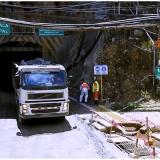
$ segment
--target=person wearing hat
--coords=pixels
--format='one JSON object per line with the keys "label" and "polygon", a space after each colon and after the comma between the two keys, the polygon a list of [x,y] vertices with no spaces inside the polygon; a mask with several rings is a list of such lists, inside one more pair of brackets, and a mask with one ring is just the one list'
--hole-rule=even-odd
{"label": "person wearing hat", "polygon": [[92,90],[94,103],[95,105],[98,104],[99,97],[99,93],[100,89],[99,88],[99,84],[96,77],[94,77],[94,81],[92,86]]}

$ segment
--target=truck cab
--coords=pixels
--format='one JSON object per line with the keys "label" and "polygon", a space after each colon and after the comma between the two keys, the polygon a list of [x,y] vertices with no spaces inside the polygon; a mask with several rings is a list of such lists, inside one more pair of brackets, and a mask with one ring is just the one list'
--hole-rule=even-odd
{"label": "truck cab", "polygon": [[13,85],[15,92],[16,101],[18,108],[17,107],[18,119],[19,123],[21,123],[26,119],[36,118],[57,117],[64,117],[69,114],[69,104],[68,85],[67,74],[65,68],[61,65],[57,64],[41,65],[33,64],[35,65],[23,64],[19,65],[15,63],[14,62],[13,81]]}

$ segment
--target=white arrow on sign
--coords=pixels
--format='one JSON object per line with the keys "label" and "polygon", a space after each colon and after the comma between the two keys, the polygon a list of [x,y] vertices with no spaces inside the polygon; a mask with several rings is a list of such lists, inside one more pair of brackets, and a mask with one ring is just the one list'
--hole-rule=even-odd
{"label": "white arrow on sign", "polygon": [[95,68],[96,72],[100,72],[100,67],[98,66]]}

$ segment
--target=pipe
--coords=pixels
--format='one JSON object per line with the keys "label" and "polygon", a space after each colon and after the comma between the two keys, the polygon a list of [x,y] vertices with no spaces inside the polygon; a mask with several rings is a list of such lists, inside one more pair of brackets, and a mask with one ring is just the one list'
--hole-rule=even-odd
{"label": "pipe", "polygon": [[[153,49],[153,75],[154,75],[155,69],[155,53],[156,55],[155,51],[156,52],[155,48],[155,44],[153,40],[149,34],[146,30],[145,28],[144,30],[145,32],[149,38],[152,43]],[[153,87],[154,85],[154,76],[153,77]]]}

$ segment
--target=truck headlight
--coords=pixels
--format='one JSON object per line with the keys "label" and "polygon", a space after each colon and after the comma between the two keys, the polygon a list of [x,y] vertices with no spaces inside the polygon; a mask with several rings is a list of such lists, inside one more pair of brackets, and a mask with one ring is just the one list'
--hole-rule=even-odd
{"label": "truck headlight", "polygon": [[23,110],[27,110],[28,108],[29,107],[25,104],[23,104],[22,107]]}
{"label": "truck headlight", "polygon": [[63,111],[68,111],[69,105],[68,101],[67,103],[66,101],[63,106]]}
{"label": "truck headlight", "polygon": [[26,113],[28,110],[28,108],[29,106],[25,104],[23,104],[22,107],[22,113]]}

